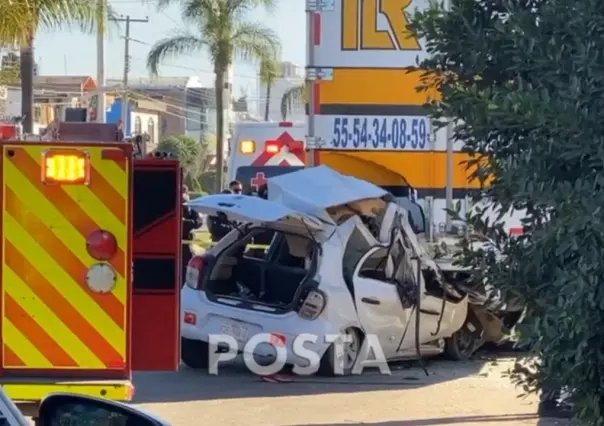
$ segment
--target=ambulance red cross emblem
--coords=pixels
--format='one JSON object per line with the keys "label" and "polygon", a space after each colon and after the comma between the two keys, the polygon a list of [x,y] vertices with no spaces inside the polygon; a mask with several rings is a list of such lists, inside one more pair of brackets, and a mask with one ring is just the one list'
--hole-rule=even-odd
{"label": "ambulance red cross emblem", "polygon": [[276,140],[266,141],[264,143],[279,148],[270,153],[266,149],[252,162],[251,166],[304,166],[305,161],[304,142],[296,140],[285,130]]}
{"label": "ambulance red cross emblem", "polygon": [[258,172],[255,177],[251,179],[251,185],[255,190],[257,193],[261,187],[268,182],[267,181],[267,180],[264,173],[260,172]]}

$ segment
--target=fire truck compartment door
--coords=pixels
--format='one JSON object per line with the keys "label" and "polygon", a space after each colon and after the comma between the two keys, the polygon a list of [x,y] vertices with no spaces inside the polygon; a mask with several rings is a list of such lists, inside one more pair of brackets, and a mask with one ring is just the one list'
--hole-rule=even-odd
{"label": "fire truck compartment door", "polygon": [[145,371],[177,371],[180,361],[180,298],[182,266],[181,251],[189,248],[181,246],[182,213],[181,168],[177,161],[156,159],[144,160],[134,160],[133,199],[133,219],[134,223],[133,246],[133,293],[132,362],[134,370]]}
{"label": "fire truck compartment door", "polygon": [[[122,144],[42,144],[38,143],[12,144],[0,144],[2,168],[1,190],[4,201],[2,211],[2,353],[2,367],[18,377],[20,371],[62,371],[71,377],[87,375],[89,371],[112,371],[128,374],[128,351],[130,267],[130,186],[131,154]],[[104,231],[105,243],[94,242],[90,235],[99,235],[98,230]],[[103,245],[103,251],[92,250]]]}

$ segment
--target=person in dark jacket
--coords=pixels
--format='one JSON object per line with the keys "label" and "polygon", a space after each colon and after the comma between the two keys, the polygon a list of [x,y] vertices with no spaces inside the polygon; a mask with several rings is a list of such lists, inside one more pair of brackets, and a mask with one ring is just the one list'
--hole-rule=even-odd
{"label": "person in dark jacket", "polygon": [[[233,224],[228,221],[226,215],[222,214],[217,215],[208,217],[208,226],[211,236],[212,241],[215,243],[222,239],[225,236],[233,229]],[[232,190],[226,189],[221,192],[223,194],[232,194]]]}
{"label": "person in dark jacket", "polygon": [[[190,207],[185,204],[189,201],[188,189],[186,185],[183,185],[182,192],[183,190],[182,197],[183,202],[182,209],[182,233],[181,237],[183,241],[189,241],[193,239],[193,231],[203,225],[203,221],[197,212],[193,211]],[[182,273],[181,280],[184,284],[184,279],[186,274],[186,270],[188,263],[192,257],[192,253],[190,249],[189,243],[183,243],[181,256],[182,260]]]}

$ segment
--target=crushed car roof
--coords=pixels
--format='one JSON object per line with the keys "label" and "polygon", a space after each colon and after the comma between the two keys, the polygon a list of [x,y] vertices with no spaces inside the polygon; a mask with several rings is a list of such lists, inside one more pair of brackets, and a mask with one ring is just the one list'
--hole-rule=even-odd
{"label": "crushed car roof", "polygon": [[269,200],[285,205],[294,210],[312,215],[328,222],[333,222],[326,209],[367,199],[380,198],[388,195],[388,192],[379,187],[368,182],[354,177],[343,175],[326,166],[317,166],[274,177],[268,180],[268,196]]}

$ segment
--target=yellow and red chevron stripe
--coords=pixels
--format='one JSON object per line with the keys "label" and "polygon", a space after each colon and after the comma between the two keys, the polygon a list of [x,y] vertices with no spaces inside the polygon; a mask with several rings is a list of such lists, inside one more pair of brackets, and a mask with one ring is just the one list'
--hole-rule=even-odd
{"label": "yellow and red chevron stripe", "polygon": [[[88,185],[45,185],[42,180],[42,157],[49,147],[40,145],[5,145],[3,149],[2,170],[2,362],[5,369],[72,369],[85,370],[124,369],[126,365],[127,333],[129,214],[129,162],[120,162],[104,158],[103,152],[121,149],[102,146],[69,146],[87,152],[90,159],[90,177]],[[86,250],[86,238],[96,229],[107,230],[115,236],[119,247],[118,252],[109,263],[117,273],[116,287],[108,294],[95,293],[86,284],[85,276],[90,267],[99,262],[91,257]]]}

